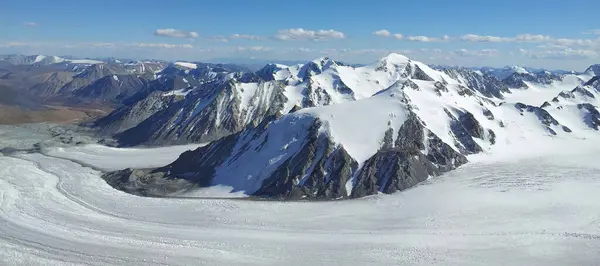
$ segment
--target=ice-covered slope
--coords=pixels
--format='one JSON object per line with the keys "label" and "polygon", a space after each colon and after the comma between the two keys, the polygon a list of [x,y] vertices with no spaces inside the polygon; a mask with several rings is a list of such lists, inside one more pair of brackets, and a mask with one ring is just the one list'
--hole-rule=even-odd
{"label": "ice-covered slope", "polygon": [[[375,193],[379,190],[391,192],[411,186],[426,179],[430,175],[437,175],[467,161],[464,157],[423,128],[421,123],[409,110],[404,95],[400,92],[385,93],[363,100],[324,107],[307,108],[284,116],[272,122],[264,121],[241,132],[221,139],[204,148],[182,154],[179,159],[169,166],[149,172],[126,170],[109,174],[104,177],[109,183],[130,192],[145,194],[157,191],[153,182],[145,184],[143,176],[151,176],[150,180],[161,180],[162,186],[168,182],[179,183],[184,180],[203,186],[217,185],[230,187],[233,192],[242,191],[250,195],[285,197],[317,197],[321,198],[358,197]],[[408,173],[398,170],[388,173],[377,173],[376,168],[388,157],[398,162],[389,162],[389,167],[406,165]],[[389,156],[395,153],[403,157]],[[400,157],[408,161],[399,161]]]}
{"label": "ice-covered slope", "polygon": [[512,66],[508,66],[501,68],[485,68],[481,70],[488,73],[489,73],[497,77],[497,78],[501,80],[505,79],[514,74],[529,74],[529,70],[528,72],[524,67],[514,65]]}
{"label": "ice-covered slope", "polygon": [[[182,105],[174,105],[175,101],[183,100],[187,94],[194,92],[199,95],[203,95],[210,92],[212,84],[222,84],[228,80],[235,76],[233,72],[238,69],[232,68],[233,69],[226,68],[221,65],[205,64],[200,68],[191,70],[187,69],[181,69],[172,65],[154,74],[155,79],[148,82],[147,85],[139,89],[136,94],[123,100],[124,106],[117,109],[109,115],[98,120],[95,124],[97,128],[106,133],[119,133],[130,128],[140,126],[140,130],[147,130],[143,128],[151,125],[151,122],[167,123],[161,119],[166,119],[168,114],[172,111],[179,112]],[[161,112],[168,113],[162,114],[148,121],[147,124],[139,125],[154,114]],[[108,80],[112,83],[122,84],[112,80]],[[144,132],[144,134],[152,134],[154,130],[150,132]],[[187,104],[194,105],[194,103],[187,101]],[[201,97],[198,101],[206,100]]]}
{"label": "ice-covered slope", "polygon": [[133,166],[143,168],[158,167],[172,162],[183,152],[195,149],[203,145],[201,144],[193,144],[150,149],[138,148],[115,148],[94,144],[69,147],[50,147],[42,149],[42,153],[49,156],[67,159],[78,162],[83,165],[88,165],[96,169],[104,171],[113,171]]}
{"label": "ice-covered slope", "polygon": [[505,93],[510,93],[509,87],[498,78],[490,73],[463,67],[444,67],[446,68],[439,68],[451,77],[459,82],[464,86],[479,92],[488,97],[503,98]]}
{"label": "ice-covered slope", "polygon": [[[184,153],[177,161],[165,167],[149,171],[125,170],[106,175],[106,179],[114,186],[128,191],[135,186],[137,193],[149,193],[144,187],[156,192],[155,184],[139,182],[149,176],[154,180],[185,180],[200,187],[217,185],[230,187],[234,191],[242,191],[250,195],[299,198],[306,197],[328,198],[357,197],[383,192],[388,193],[408,188],[427,178],[453,169],[466,162],[465,155],[514,149],[528,143],[544,143],[554,138],[582,138],[594,133],[598,117],[596,108],[590,101],[591,97],[580,88],[572,91],[584,97],[568,107],[556,108],[561,111],[556,114],[546,106],[521,101],[518,95],[504,99],[512,90],[496,83],[497,79],[474,72],[451,70],[438,71],[400,55],[392,54],[371,65],[357,68],[348,67],[326,58],[295,66],[270,65],[253,76],[229,79],[227,87],[210,90],[202,99],[218,98],[214,100],[195,102],[196,107],[176,116],[167,115],[171,120],[157,125],[187,125],[168,132],[180,134],[194,130],[214,131],[221,116],[236,121],[239,130],[229,130],[230,135],[196,151]],[[582,83],[576,76],[564,76],[543,86],[551,92]],[[271,111],[248,119],[240,115],[254,112],[248,107],[261,108],[270,103]],[[205,124],[189,121],[195,117],[204,117]],[[278,100],[262,97],[278,93]],[[532,87],[525,91],[532,93],[541,88]],[[281,85],[267,89],[267,84],[276,83]],[[278,117],[294,105],[291,113]],[[194,98],[192,93],[186,95],[186,101]],[[574,107],[578,111],[561,114]],[[159,128],[148,132],[166,132]],[[139,130],[135,136],[145,134]]]}
{"label": "ice-covered slope", "polygon": [[[118,137],[124,145],[182,143],[193,141],[207,142],[237,132],[249,124],[257,124],[267,117],[276,114],[280,115],[303,108],[338,104],[367,98],[389,87],[398,80],[407,78],[417,80],[444,82],[453,79],[445,73],[435,71],[420,62],[413,61],[402,55],[392,54],[374,63],[363,67],[346,66],[328,58],[321,58],[301,65],[289,66],[270,64],[255,73],[235,74],[228,75],[200,84],[192,92],[186,93],[186,99],[181,106],[172,106],[149,118],[138,126]],[[465,81],[459,81],[464,87],[471,83]],[[194,70],[185,70],[192,74]],[[497,90],[490,87],[491,92]],[[482,91],[486,88],[479,87]]]}
{"label": "ice-covered slope", "polygon": [[[585,140],[552,145],[553,151],[543,150],[533,157],[513,156],[509,158],[477,161],[402,193],[369,197],[360,200],[315,202],[282,202],[222,199],[206,199],[141,198],[113,189],[100,178],[101,173],[73,162],[36,154],[24,154],[14,157],[0,156],[0,222],[0,265],[195,265],[201,262],[211,265],[458,265],[595,265],[599,258],[600,199],[598,192],[600,177],[598,147]],[[114,152],[98,148],[99,161],[109,161]],[[147,156],[162,156],[162,151],[148,152]],[[514,152],[528,152],[534,149],[518,149]]]}
{"label": "ice-covered slope", "polygon": [[95,64],[104,63],[103,61],[87,59],[77,59],[65,58],[57,56],[49,55],[15,55],[0,55],[0,61],[5,61],[9,62],[14,65],[40,65],[63,64],[90,65]]}
{"label": "ice-covered slope", "polygon": [[183,97],[178,95],[165,95],[166,93],[162,91],[155,91],[148,94],[140,100],[134,101],[133,103],[125,105],[115,110],[106,116],[100,118],[93,122],[93,127],[97,128],[102,133],[109,135],[122,132],[136,126],[141,122],[156,113],[179,101],[183,100]]}

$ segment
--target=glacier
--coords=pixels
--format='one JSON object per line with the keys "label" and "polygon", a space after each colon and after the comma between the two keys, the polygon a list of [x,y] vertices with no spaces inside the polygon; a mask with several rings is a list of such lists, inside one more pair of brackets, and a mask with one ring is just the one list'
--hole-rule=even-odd
{"label": "glacier", "polygon": [[[600,187],[599,148],[584,140],[563,139],[541,145],[540,149],[508,150],[491,154],[469,156],[471,163],[400,193],[376,195],[354,200],[311,202],[258,201],[230,198],[217,199],[210,196],[226,197],[222,190],[200,197],[168,198],[144,198],[115,190],[100,178],[101,173],[93,168],[107,168],[106,162],[117,159],[133,167],[145,167],[149,163],[137,159],[135,150],[88,146],[61,149],[58,159],[56,150],[48,155],[40,153],[17,153],[0,157],[0,234],[0,265],[259,265],[432,265],[507,265],[590,265],[598,261],[600,245],[600,199],[597,192]],[[144,149],[147,158],[163,157],[164,161],[175,160],[176,154],[163,149]],[[86,165],[62,158],[77,158]],[[165,153],[175,156],[167,160]]]}

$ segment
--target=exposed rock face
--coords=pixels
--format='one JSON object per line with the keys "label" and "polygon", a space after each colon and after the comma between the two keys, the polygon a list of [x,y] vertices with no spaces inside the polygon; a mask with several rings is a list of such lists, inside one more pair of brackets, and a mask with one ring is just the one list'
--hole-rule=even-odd
{"label": "exposed rock face", "polygon": [[512,88],[520,88],[518,89],[529,88],[525,82],[529,82],[534,83],[547,85],[552,83],[554,81],[558,81],[562,80],[562,77],[551,73],[546,71],[535,73],[515,73],[502,80],[503,83]]}
{"label": "exposed rock face", "polygon": [[597,108],[597,107],[592,105],[588,103],[583,103],[585,104],[579,104],[578,103],[577,108],[585,112],[584,117],[584,122],[591,128],[596,129],[594,130],[599,130],[600,122],[600,113]]}
{"label": "exposed rock face", "polygon": [[600,64],[596,64],[592,65],[586,69],[585,73],[590,73],[596,76],[600,76]]}
{"label": "exposed rock face", "polygon": [[149,80],[137,75],[109,75],[111,76],[106,76],[95,81],[89,85],[74,91],[72,97],[81,101],[87,101],[102,102],[106,101],[111,102],[118,103],[132,96],[148,84]]}
{"label": "exposed rock face", "polygon": [[463,153],[468,154],[477,153],[482,151],[482,148],[472,139],[475,138],[483,139],[485,132],[483,128],[480,124],[470,112],[458,110],[453,110],[459,115],[456,118],[450,111],[446,110],[447,115],[452,119],[451,123],[450,128],[453,134],[458,141],[459,142],[457,146],[460,148]]}
{"label": "exposed rock face", "polygon": [[343,148],[337,147],[327,136],[318,133],[319,122],[317,120],[311,128],[302,150],[295,156],[288,159],[271,174],[263,183],[260,189],[253,193],[254,195],[261,196],[281,198],[341,198],[347,195],[345,184],[351,177],[357,167],[356,161],[351,158]]}
{"label": "exposed rock face", "polygon": [[[365,162],[360,170],[357,161],[351,157],[344,147],[334,143],[328,134],[320,130],[322,124],[319,119],[309,121],[306,135],[297,141],[301,143],[299,151],[286,159],[265,177],[252,195],[260,197],[291,199],[331,199],[335,198],[360,197],[381,192],[390,193],[408,188],[428,178],[453,169],[467,162],[465,157],[440,140],[437,136],[426,129],[413,113],[399,130],[395,140],[382,144],[382,149]],[[165,191],[171,194],[193,187],[203,187],[213,185],[213,178],[219,169],[230,167],[231,163],[251,149],[258,151],[264,148],[269,138],[282,137],[271,135],[266,131],[275,117],[270,117],[257,126],[253,126],[241,132],[221,139],[207,146],[183,153],[176,161],[165,167],[140,172],[132,169],[105,174],[104,179],[117,188],[133,193],[144,195],[161,195]],[[174,188],[181,186],[179,190]]]}
{"label": "exposed rock face", "polygon": [[[390,55],[370,66],[362,68],[344,67],[330,59],[324,58],[293,67],[271,64],[255,73],[231,73],[177,92],[165,90],[162,95],[181,94],[182,100],[171,102],[135,126],[116,135],[123,145],[150,145],[214,141],[205,147],[183,153],[175,162],[161,168],[140,170],[128,170],[106,174],[104,178],[116,188],[143,195],[173,195],[192,189],[218,185],[230,187],[232,192],[242,191],[251,196],[284,199],[322,199],[355,198],[381,193],[391,193],[412,187],[428,178],[454,169],[467,162],[466,156],[484,151],[499,143],[508,143],[507,129],[519,125],[519,119],[536,124],[526,129],[539,134],[566,134],[573,131],[551,116],[563,105],[547,102],[541,107],[520,103],[504,105],[499,101],[512,85],[549,84],[561,78],[545,72],[533,74],[523,71],[509,75],[504,84],[494,76],[479,71],[449,68],[438,71],[400,55]],[[599,116],[595,105],[575,105],[569,100],[583,98],[595,99],[596,92],[587,85],[562,94],[557,97],[569,101],[571,110],[577,107],[590,127],[598,126]],[[363,134],[346,134],[355,131]]]}
{"label": "exposed rock face", "polygon": [[108,115],[100,118],[93,123],[93,127],[97,128],[102,134],[113,134],[122,132],[131,128],[150,117],[157,112],[158,112],[171,105],[183,100],[182,96],[175,95],[165,96],[164,92],[156,91],[141,100],[130,105],[126,105],[115,110]]}
{"label": "exposed rock face", "polygon": [[73,78],[74,73],[68,72],[54,72],[46,79],[42,82],[37,84],[30,88],[33,93],[39,95],[55,95],[59,93],[62,87],[71,82]]}
{"label": "exposed rock face", "polygon": [[73,80],[63,86],[58,92],[63,95],[69,95],[73,92],[79,89],[91,84],[97,80],[102,78],[108,76],[123,74],[128,74],[127,70],[120,65],[116,64],[95,64],[88,67],[83,71],[77,75],[73,76]]}
{"label": "exposed rock face", "polygon": [[130,146],[144,144],[148,145],[199,142],[208,142],[241,131],[246,125],[260,123],[264,118],[277,114],[282,111],[286,99],[283,93],[283,86],[280,81],[263,82],[257,85],[256,92],[248,97],[256,103],[250,106],[245,103],[245,92],[240,89],[240,85],[232,81],[226,83],[212,84],[205,84],[203,89],[197,90],[195,97],[190,97],[156,113],[136,126],[116,136],[124,146]]}
{"label": "exposed rock face", "polygon": [[520,103],[516,103],[515,106],[521,113],[525,112],[529,112],[535,114],[536,116],[543,125],[545,125],[546,130],[553,135],[557,135],[556,131],[552,127],[556,127],[560,126],[559,128],[566,132],[572,132],[569,128],[565,126],[560,124],[549,112],[542,107],[538,107],[524,104]]}
{"label": "exposed rock face", "polygon": [[495,97],[501,99],[505,97],[501,93],[510,93],[508,86],[503,83],[495,76],[489,73],[485,72],[478,71],[466,68],[459,67],[457,68],[444,68],[443,71],[451,77],[462,82],[466,87],[479,92],[488,97]]}
{"label": "exposed rock face", "polygon": [[[379,192],[390,193],[407,189],[425,180],[429,177],[438,175],[444,172],[449,171],[467,162],[466,157],[455,151],[451,147],[444,143],[434,134],[425,129],[422,124],[415,115],[411,115],[400,129],[394,147],[385,147],[364,163],[355,180],[351,197],[355,198],[375,194]],[[425,136],[426,141],[422,142]]]}

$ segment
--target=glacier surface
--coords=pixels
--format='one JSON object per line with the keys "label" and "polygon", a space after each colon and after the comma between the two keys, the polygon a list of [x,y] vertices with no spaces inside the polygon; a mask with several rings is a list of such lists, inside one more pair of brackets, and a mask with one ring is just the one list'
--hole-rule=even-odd
{"label": "glacier surface", "polygon": [[[557,139],[531,149],[504,150],[496,153],[470,156],[471,162],[452,172],[433,178],[407,191],[390,195],[377,195],[355,200],[316,202],[253,201],[244,199],[186,198],[143,198],[115,190],[104,182],[96,169],[120,168],[124,165],[141,168],[174,160],[184,146],[158,149],[118,149],[89,145],[67,148],[50,148],[44,153],[16,153],[0,158],[0,264],[5,265],[433,265],[592,265],[600,259],[600,197],[597,192],[600,188],[600,148],[590,145],[594,140]],[[226,190],[199,196],[226,196]],[[142,153],[149,160],[140,160]]]}

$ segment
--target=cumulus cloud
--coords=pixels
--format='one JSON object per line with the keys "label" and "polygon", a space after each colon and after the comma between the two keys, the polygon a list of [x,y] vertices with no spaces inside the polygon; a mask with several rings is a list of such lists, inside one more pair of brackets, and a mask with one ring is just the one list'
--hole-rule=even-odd
{"label": "cumulus cloud", "polygon": [[383,29],[381,30],[380,30],[373,32],[374,35],[382,37],[387,37],[391,36],[391,33],[387,30]]}
{"label": "cumulus cloud", "polygon": [[547,50],[539,51],[535,51],[520,49],[521,54],[533,59],[548,59],[563,60],[567,59],[572,60],[596,58],[599,56],[598,52],[593,50],[577,49],[573,49],[567,48],[565,49]]}
{"label": "cumulus cloud", "polygon": [[451,38],[447,35],[445,35],[441,38],[432,37],[422,36],[410,36],[406,37],[406,40],[410,41],[425,42],[438,42],[447,41]]}
{"label": "cumulus cloud", "polygon": [[403,34],[397,33],[394,34],[387,30],[384,29],[373,32],[372,34],[381,37],[392,37],[398,40],[400,40],[404,38]]}
{"label": "cumulus cloud", "polygon": [[176,48],[184,48],[189,49],[194,48],[193,45],[189,44],[177,44],[159,43],[132,43],[134,44],[129,44],[126,46],[145,48],[165,48],[169,49]]}
{"label": "cumulus cloud", "polygon": [[490,43],[499,42],[532,42],[545,43],[548,45],[569,46],[573,45],[584,46],[592,46],[600,43],[600,39],[595,40],[585,39],[557,39],[546,35],[534,34],[520,34],[513,37],[484,36],[472,34],[468,34],[460,37],[461,40],[469,42],[492,42]]}
{"label": "cumulus cloud", "polygon": [[39,26],[39,23],[33,22],[25,22],[24,24],[25,26],[34,27]]}
{"label": "cumulus cloud", "polygon": [[169,37],[178,38],[198,38],[199,34],[196,32],[190,31],[186,31],[169,28],[167,29],[157,29],[154,34],[154,35],[159,36]]}
{"label": "cumulus cloud", "polygon": [[255,40],[260,40],[263,38],[260,36],[244,34],[233,34],[227,37],[230,39],[238,39]]}
{"label": "cumulus cloud", "polygon": [[219,42],[228,42],[231,40],[261,40],[265,38],[261,36],[260,36],[244,34],[232,34],[228,36],[222,36],[222,35],[207,37],[208,40]]}
{"label": "cumulus cloud", "polygon": [[337,39],[343,39],[347,36],[342,32],[331,29],[327,30],[307,30],[300,28],[295,28],[293,29],[283,29],[278,31],[274,37],[275,39],[287,41],[288,40],[314,40]]}
{"label": "cumulus cloud", "polygon": [[495,49],[486,49],[476,50],[460,49],[452,52],[452,54],[459,56],[466,57],[492,57],[497,56],[499,55],[499,51]]}
{"label": "cumulus cloud", "polygon": [[471,42],[506,42],[512,40],[509,38],[500,37],[494,36],[485,36],[473,34],[467,34],[460,37],[461,40]]}
{"label": "cumulus cloud", "polygon": [[291,50],[295,52],[299,52],[306,53],[316,52],[316,50],[314,49],[302,47],[298,47],[300,48],[292,48]]}
{"label": "cumulus cloud", "polygon": [[516,36],[515,39],[518,42],[540,42],[552,40],[550,36],[541,35],[525,34],[524,34],[520,34]]}
{"label": "cumulus cloud", "polygon": [[213,37],[208,37],[209,40],[219,42],[228,42],[229,40],[229,38],[225,36],[211,36]]}
{"label": "cumulus cloud", "polygon": [[270,47],[258,46],[252,46],[250,47],[237,47],[237,51],[242,52],[246,51],[255,52],[264,52],[271,51],[274,49]]}
{"label": "cumulus cloud", "polygon": [[0,47],[3,48],[23,47],[34,47],[41,46],[41,44],[39,43],[35,43],[17,42],[7,42],[5,43],[0,43]]}
{"label": "cumulus cloud", "polygon": [[599,45],[600,43],[600,39],[593,40],[587,39],[567,39],[564,38],[560,39],[556,39],[551,42],[557,45],[570,46],[592,46]]}
{"label": "cumulus cloud", "polygon": [[587,34],[600,35],[600,29],[592,29],[590,30],[588,30],[581,33],[583,34]]}
{"label": "cumulus cloud", "polygon": [[117,46],[115,43],[109,42],[88,42],[86,43],[78,43],[73,45],[73,47],[78,48],[76,47],[91,48],[113,48]]}

